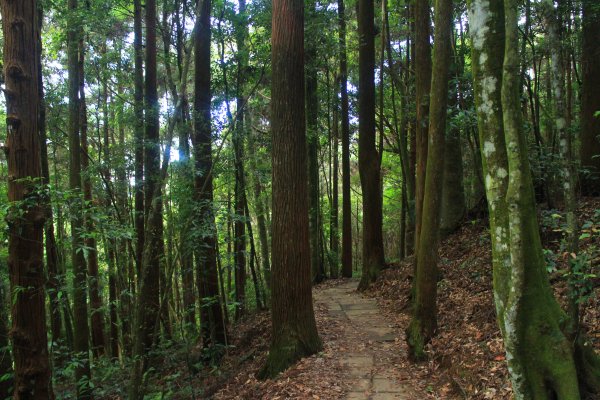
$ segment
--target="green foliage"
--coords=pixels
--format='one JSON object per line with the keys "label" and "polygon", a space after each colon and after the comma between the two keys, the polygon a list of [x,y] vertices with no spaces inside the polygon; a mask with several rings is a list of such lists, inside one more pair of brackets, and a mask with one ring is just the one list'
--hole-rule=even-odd
{"label": "green foliage", "polygon": [[597,261],[600,256],[600,248],[596,243],[600,236],[600,210],[595,210],[591,218],[583,222],[579,238],[580,250],[576,253],[566,251],[568,245],[566,237],[568,233],[565,219],[561,213],[555,210],[542,212],[541,224],[545,229],[561,236],[559,246],[556,250],[544,249],[544,255],[546,263],[546,269],[549,274],[556,274],[566,281],[571,289],[570,294],[577,303],[586,303],[595,293],[593,289],[597,286],[597,281],[600,274],[600,266]]}

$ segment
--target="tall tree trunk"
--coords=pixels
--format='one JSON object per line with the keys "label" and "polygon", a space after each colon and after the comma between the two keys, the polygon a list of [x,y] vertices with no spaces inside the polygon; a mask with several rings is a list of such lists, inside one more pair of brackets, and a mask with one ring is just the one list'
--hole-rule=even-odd
{"label": "tall tree trunk", "polygon": [[236,41],[238,48],[237,104],[235,128],[233,142],[235,157],[235,196],[234,203],[236,218],[234,222],[234,240],[235,280],[236,308],[235,319],[237,320],[246,313],[245,287],[246,283],[246,241],[244,204],[245,200],[244,145],[245,128],[244,119],[245,98],[244,94],[248,64],[248,51],[246,47],[248,32],[245,0],[238,0],[240,21],[236,29]]}
{"label": "tall tree trunk", "polygon": [[11,207],[7,216],[8,228],[8,269],[10,278],[12,326],[10,332],[13,348],[15,375],[13,399],[54,399],[50,378],[50,367],[47,346],[43,259],[43,229],[46,217],[41,198],[36,190],[37,180],[42,177],[40,166],[40,143],[39,130],[40,92],[38,76],[40,45],[38,1],[17,2],[4,0],[0,3],[2,15],[5,92],[7,111],[7,138],[5,149],[8,166],[8,197]]}
{"label": "tall tree trunk", "polygon": [[[141,0],[134,0],[134,113],[135,117],[134,134],[134,211],[133,215],[135,231],[135,261],[137,281],[130,282],[131,295],[135,295],[137,286],[141,284],[142,274],[142,264],[145,234],[144,173],[144,90],[143,61],[144,56],[142,30],[142,9]],[[127,321],[131,331],[126,329],[126,325],[122,325],[123,341],[125,345],[134,341],[133,334],[137,329],[129,323],[137,323],[131,318],[122,318],[122,321]],[[122,302],[125,296],[121,296]],[[131,346],[125,346],[126,350]],[[131,307],[135,308],[133,302]]]}
{"label": "tall tree trunk", "polygon": [[418,253],[420,240],[419,236],[422,222],[422,214],[426,175],[428,151],[429,102],[432,67],[430,41],[430,11],[429,0],[415,0],[415,45],[414,58],[416,101],[416,120],[415,133],[416,141],[415,145],[416,157],[415,209],[416,216],[415,227],[415,252]]}
{"label": "tall tree trunk", "polygon": [[449,65],[451,60],[452,0],[436,0],[435,11],[435,38],[433,56],[432,90],[430,100],[429,139],[427,166],[420,232],[417,253],[417,265],[414,286],[415,299],[412,319],[407,331],[407,339],[410,355],[415,359],[420,360],[425,358],[425,346],[434,335],[437,325],[437,292],[439,232],[442,197],[442,188],[444,176],[445,134],[448,93]]}
{"label": "tall tree trunk", "polygon": [[374,30],[374,8],[373,1],[367,0],[358,1],[359,62],[359,94],[358,98],[359,114],[359,168],[363,200],[363,217],[362,264],[363,272],[359,286],[360,291],[366,289],[370,283],[375,281],[384,265],[384,258],[382,224],[382,202],[380,164],[380,159],[375,142],[375,88],[374,77],[375,55]]}
{"label": "tall tree trunk", "polygon": [[216,234],[215,217],[213,211],[213,173],[211,123],[211,72],[210,68],[211,40],[211,0],[205,0],[199,6],[198,21],[195,32],[195,46],[194,137],[195,177],[195,199],[199,207],[197,217],[197,226],[202,231],[197,270],[198,294],[201,302],[200,306],[201,320],[201,335],[204,347],[227,344],[227,337],[219,293],[216,246]]}
{"label": "tall tree trunk", "polygon": [[316,353],[322,348],[316,327],[312,299],[308,209],[307,169],[304,64],[304,3],[300,0],[274,0],[272,12],[272,89],[271,120],[273,136],[272,149],[273,221],[272,250],[272,338],[267,362],[259,374],[261,378],[273,377],[302,357]]}
{"label": "tall tree trunk", "polygon": [[347,85],[348,74],[347,67],[346,34],[346,26],[345,7],[344,0],[338,0],[339,40],[340,76],[341,124],[342,152],[342,254],[341,258],[342,262],[342,277],[352,277],[352,218],[350,168],[350,138],[349,115],[349,103]]}
{"label": "tall tree trunk", "polygon": [[[516,399],[563,400],[580,400],[578,374],[584,384],[598,384],[598,359],[585,345],[583,341],[571,341],[565,333],[570,325],[567,317],[553,297],[545,267],[537,219],[533,185],[527,152],[528,146],[523,128],[519,98],[518,5],[516,0],[503,0],[471,2],[469,9],[471,28],[476,105],[481,142],[492,238],[492,256],[494,272],[494,293],[498,321],[504,340],[507,361],[512,381],[513,392]],[[582,355],[582,363],[576,362],[575,352]]]}
{"label": "tall tree trunk", "polygon": [[600,119],[595,115],[600,109],[600,65],[598,61],[600,54],[600,8],[595,0],[582,0],[583,9],[582,20],[582,42],[581,63],[582,77],[581,102],[581,166],[589,171],[589,175],[584,173],[581,187],[583,194],[600,196],[600,156]]}
{"label": "tall tree trunk", "polygon": [[145,218],[146,222],[144,232],[144,247],[151,242],[150,251],[152,252],[147,265],[143,263],[141,281],[146,290],[146,297],[140,293],[138,300],[146,307],[144,322],[145,336],[144,343],[148,350],[157,339],[155,335],[155,323],[158,317],[160,305],[161,282],[161,258],[164,253],[163,232],[163,221],[161,216],[153,219],[154,225],[150,225],[150,215],[154,207],[158,214],[162,214],[162,204],[160,184],[160,174],[159,109],[157,87],[157,70],[156,25],[157,21],[156,6],[156,0],[146,0],[146,67],[144,91],[145,97],[145,116],[144,167],[145,171],[144,194]]}
{"label": "tall tree trunk", "polygon": [[87,299],[87,267],[83,249],[84,243],[82,234],[84,227],[82,194],[80,128],[80,107],[79,96],[80,84],[79,55],[80,39],[82,34],[78,14],[78,0],[69,0],[68,5],[69,10],[68,29],[68,60],[69,112],[70,172],[69,177],[70,187],[75,197],[71,206],[72,263],[73,269],[73,292],[74,342],[74,349],[78,362],[75,372],[78,399],[91,399],[91,388],[89,384],[91,376],[89,360],[89,333]]}
{"label": "tall tree trunk", "polygon": [[320,27],[313,21],[316,15],[316,2],[312,0],[307,3],[306,13],[308,17],[306,21],[307,39],[305,45],[305,67],[306,91],[305,95],[307,124],[308,176],[309,200],[310,246],[312,278],[314,283],[319,283],[325,278],[323,261],[320,250],[321,246],[320,234],[321,230],[320,207],[319,169],[318,156],[319,151],[318,118],[319,109],[317,65],[317,44]]}

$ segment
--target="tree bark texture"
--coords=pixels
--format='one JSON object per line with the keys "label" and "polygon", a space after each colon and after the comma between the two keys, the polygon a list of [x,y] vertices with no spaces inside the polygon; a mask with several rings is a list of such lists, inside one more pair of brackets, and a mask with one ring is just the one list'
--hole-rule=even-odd
{"label": "tree bark texture", "polygon": [[359,96],[358,100],[359,114],[359,168],[363,200],[362,277],[358,288],[364,290],[375,281],[384,265],[384,258],[382,224],[382,196],[381,189],[380,158],[376,148],[375,101],[375,86],[374,77],[375,53],[374,2],[370,0],[359,0],[358,7],[359,57]]}
{"label": "tree bark texture", "polygon": [[[476,103],[492,241],[494,290],[497,318],[503,337],[515,399],[558,400],[579,400],[580,396],[578,376],[584,384],[594,383],[588,377],[595,377],[597,385],[597,357],[582,342],[570,340],[566,332],[571,324],[553,296],[546,271],[539,232],[532,178],[527,151],[528,146],[522,122],[519,85],[518,4],[516,0],[476,0],[469,4]],[[582,354],[581,362],[576,361],[575,354]]]}
{"label": "tree bark texture", "polygon": [[425,186],[428,151],[428,142],[429,112],[432,66],[430,40],[430,9],[429,0],[414,0],[415,24],[415,49],[414,53],[415,87],[416,104],[415,149],[416,164],[415,171],[416,178],[415,187],[415,233],[414,237],[415,247],[415,253],[418,253],[419,248],[423,201]]}
{"label": "tree bark texture", "polygon": [[39,115],[40,107],[38,72],[39,65],[36,61],[40,51],[38,13],[38,2],[34,0],[18,1],[5,0],[0,3],[2,14],[5,93],[7,110],[6,123],[7,128],[6,155],[8,166],[8,200],[12,204],[7,216],[8,232],[8,270],[10,278],[12,326],[10,332],[13,348],[15,375],[13,399],[54,399],[50,378],[50,368],[47,344],[43,259],[43,230],[46,216],[43,207],[43,200],[37,190],[41,178],[40,161]]}
{"label": "tree bark texture", "polygon": [[156,26],[157,22],[156,5],[156,0],[147,0],[145,17],[146,25],[146,64],[144,88],[145,102],[145,113],[144,168],[145,172],[144,193],[145,218],[146,222],[144,232],[144,252],[147,246],[151,252],[147,265],[142,263],[141,280],[146,292],[140,295],[139,300],[144,306],[145,311],[144,326],[144,342],[147,349],[151,347],[156,341],[155,332],[155,324],[157,320],[160,307],[160,280],[161,258],[164,253],[163,232],[163,218],[153,218],[153,225],[150,225],[150,215],[154,207],[158,214],[162,214],[162,202],[160,184],[160,166],[159,109],[157,87],[157,38]]}
{"label": "tree bark texture", "polygon": [[263,378],[273,377],[299,359],[318,352],[322,347],[317,331],[312,301],[308,205],[305,105],[304,58],[304,3],[300,0],[274,0],[272,15],[272,102],[271,107],[273,181],[272,248],[272,337],[268,359],[259,376]]}
{"label": "tree bark texture", "polygon": [[414,358],[420,360],[425,358],[425,346],[433,336],[437,327],[437,291],[439,234],[444,174],[445,142],[445,135],[448,95],[449,66],[451,59],[452,11],[452,0],[436,0],[435,9],[435,38],[433,54],[433,70],[431,86],[430,106],[428,155],[420,234],[418,243],[416,276],[414,284],[415,290],[413,317],[407,331],[407,339],[410,355]]}

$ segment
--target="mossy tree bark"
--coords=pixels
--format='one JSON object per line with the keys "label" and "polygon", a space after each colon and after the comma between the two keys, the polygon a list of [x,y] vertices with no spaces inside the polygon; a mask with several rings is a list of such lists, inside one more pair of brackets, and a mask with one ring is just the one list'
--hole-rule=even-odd
{"label": "mossy tree bark", "polygon": [[[18,1],[5,0],[0,3],[2,16],[4,69],[7,131],[5,150],[8,166],[8,197],[11,207],[7,215],[8,235],[8,267],[12,304],[11,311],[12,326],[10,331],[15,369],[13,399],[53,399],[47,343],[43,258],[43,230],[46,217],[44,210],[44,200],[37,189],[42,181],[39,128],[40,96],[38,74],[40,49],[38,2],[34,0]],[[11,368],[4,362],[2,368]]]}
{"label": "mossy tree bark", "polygon": [[359,61],[359,92],[358,96],[359,130],[359,169],[363,200],[363,216],[362,261],[362,275],[358,290],[363,290],[376,280],[385,263],[384,256],[382,226],[382,199],[381,186],[380,159],[376,146],[375,103],[375,84],[374,79],[375,51],[374,4],[372,0],[359,0],[358,5]]}
{"label": "mossy tree bark", "polygon": [[[517,0],[476,0],[469,3],[475,86],[475,94],[486,188],[490,218],[494,275],[494,292],[498,322],[504,339],[507,361],[516,399],[557,400],[580,400],[578,375],[588,384],[593,383],[589,376],[597,378],[597,360],[591,351],[568,339],[569,319],[560,308],[553,296],[546,272],[536,215],[535,201],[519,98],[518,5]],[[575,353],[585,354],[586,365],[576,363]]]}
{"label": "mossy tree bark", "polygon": [[435,9],[435,38],[433,56],[432,90],[430,99],[429,140],[427,166],[420,232],[417,253],[416,279],[414,285],[415,300],[412,319],[407,331],[407,339],[410,356],[418,360],[425,359],[425,346],[434,335],[437,325],[437,290],[439,233],[442,196],[442,188],[444,176],[445,130],[447,109],[449,67],[451,51],[452,15],[452,0],[436,0]]}
{"label": "mossy tree bark", "polygon": [[300,0],[274,0],[272,15],[273,32],[272,37],[272,92],[271,119],[273,136],[272,149],[272,196],[273,200],[272,229],[272,338],[268,359],[259,374],[260,378],[274,377],[300,358],[316,353],[322,346],[316,327],[312,299],[308,210],[307,163],[306,140],[304,62],[304,2]]}

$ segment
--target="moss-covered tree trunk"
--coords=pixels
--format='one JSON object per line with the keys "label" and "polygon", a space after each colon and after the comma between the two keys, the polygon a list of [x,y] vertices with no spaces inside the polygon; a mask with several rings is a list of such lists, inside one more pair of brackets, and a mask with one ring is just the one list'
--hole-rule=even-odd
{"label": "moss-covered tree trunk", "polygon": [[[577,343],[570,341],[565,333],[570,323],[553,296],[546,272],[536,215],[536,206],[519,101],[518,2],[514,0],[477,0],[470,3],[469,8],[474,67],[475,93],[487,198],[490,215],[494,277],[494,292],[498,322],[503,336],[515,399],[558,400],[580,400],[578,374],[587,383],[593,381],[587,377],[599,377],[594,370],[595,356]],[[575,355],[578,351],[589,364],[577,366]]]}
{"label": "moss-covered tree trunk", "polygon": [[407,339],[410,355],[417,360],[425,358],[424,347],[434,334],[437,326],[437,271],[440,219],[442,199],[442,188],[444,176],[445,130],[447,109],[449,68],[451,52],[452,12],[452,0],[437,0],[435,7],[435,38],[433,54],[433,70],[431,86],[429,130],[429,145],[420,234],[418,243],[416,277],[414,284],[415,299],[412,319],[407,331]]}
{"label": "moss-covered tree trunk", "polygon": [[274,0],[272,15],[272,92],[271,119],[273,136],[272,159],[273,226],[272,239],[272,337],[268,360],[258,376],[264,378],[274,376],[302,357],[314,354],[322,348],[316,327],[312,299],[309,233],[305,107],[304,56],[304,3],[300,0]]}
{"label": "moss-covered tree trunk", "polygon": [[358,96],[359,130],[359,169],[363,200],[363,211],[362,266],[362,276],[359,285],[360,290],[366,289],[370,283],[375,281],[384,265],[384,256],[382,226],[382,197],[381,186],[380,159],[376,146],[375,123],[375,84],[374,80],[375,52],[374,3],[369,0],[359,0],[358,5],[359,61],[359,92]]}

